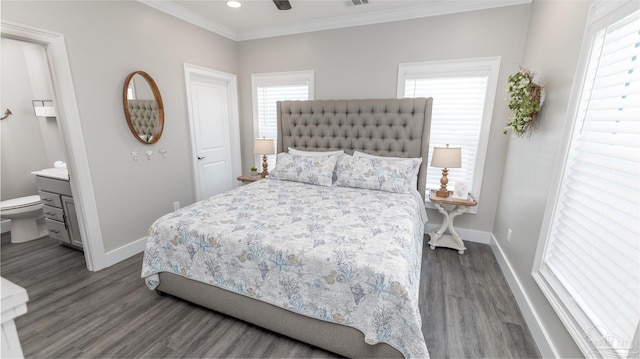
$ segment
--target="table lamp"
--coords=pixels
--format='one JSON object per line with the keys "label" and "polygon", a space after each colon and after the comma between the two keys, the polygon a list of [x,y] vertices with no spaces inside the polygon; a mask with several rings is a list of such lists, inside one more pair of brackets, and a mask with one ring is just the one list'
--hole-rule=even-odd
{"label": "table lamp", "polygon": [[432,157],[431,166],[439,168],[443,168],[442,172],[441,185],[440,189],[436,193],[437,197],[447,198],[449,195],[447,188],[448,179],[447,177],[449,168],[461,168],[461,147],[449,147],[449,143],[445,147],[434,147],[433,155]]}
{"label": "table lamp", "polygon": [[265,178],[268,174],[267,167],[268,169],[267,155],[271,155],[275,154],[274,143],[274,139],[269,139],[264,138],[260,139],[254,139],[254,154],[258,155],[262,155],[263,162],[262,165],[263,170],[260,174],[261,177]]}

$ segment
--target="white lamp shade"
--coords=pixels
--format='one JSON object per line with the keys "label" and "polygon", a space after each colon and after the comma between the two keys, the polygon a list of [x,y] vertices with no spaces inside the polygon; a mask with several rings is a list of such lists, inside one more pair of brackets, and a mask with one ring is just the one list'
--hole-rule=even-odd
{"label": "white lamp shade", "polygon": [[270,155],[275,154],[275,150],[274,141],[273,139],[266,139],[262,138],[264,139],[255,139],[254,142],[254,154],[261,155]]}
{"label": "white lamp shade", "polygon": [[432,157],[431,166],[441,168],[461,168],[461,147],[451,147],[450,148],[448,144],[446,147],[434,147],[433,155]]}

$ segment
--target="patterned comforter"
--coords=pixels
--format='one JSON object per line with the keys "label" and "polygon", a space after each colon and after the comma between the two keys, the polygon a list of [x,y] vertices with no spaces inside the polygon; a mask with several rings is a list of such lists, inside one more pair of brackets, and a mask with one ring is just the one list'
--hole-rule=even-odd
{"label": "patterned comforter", "polygon": [[158,286],[158,272],[169,272],[273,304],[309,317],[350,326],[364,332],[366,343],[386,342],[408,357],[424,358],[429,357],[422,332],[418,301],[423,234],[426,217],[423,201],[418,193],[402,194],[334,186],[328,187],[267,179],[256,182],[190,205],[160,218],[150,227],[141,274],[150,290]]}

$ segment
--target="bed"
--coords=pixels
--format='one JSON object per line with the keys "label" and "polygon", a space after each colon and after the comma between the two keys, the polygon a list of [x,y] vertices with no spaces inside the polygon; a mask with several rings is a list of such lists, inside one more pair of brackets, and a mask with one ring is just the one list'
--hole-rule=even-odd
{"label": "bed", "polygon": [[[422,241],[425,220],[424,201],[426,162],[414,159],[427,158],[432,100],[424,98],[399,99],[290,101],[278,102],[278,164],[268,178],[201,201],[161,217],[150,227],[141,274],[150,289],[175,296],[347,357],[429,357],[421,330],[418,296]],[[382,159],[370,155],[394,158]]]}

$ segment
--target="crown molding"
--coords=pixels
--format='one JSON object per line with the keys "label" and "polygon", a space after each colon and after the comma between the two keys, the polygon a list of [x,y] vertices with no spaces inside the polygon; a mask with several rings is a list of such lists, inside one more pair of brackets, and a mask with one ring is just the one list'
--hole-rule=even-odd
{"label": "crown molding", "polygon": [[280,36],[358,26],[451,14],[531,3],[534,0],[484,0],[462,1],[434,0],[424,4],[400,9],[372,12],[356,15],[345,16],[294,23],[281,26],[266,27],[243,31],[238,31],[210,20],[203,16],[186,9],[173,0],[137,0],[142,3],[212,32],[235,41],[241,41]]}
{"label": "crown molding", "polygon": [[421,5],[398,9],[373,12],[349,16],[344,16],[292,24],[282,26],[263,28],[237,33],[237,41],[248,40],[310,32],[327,30],[397,21],[443,15],[501,7],[531,3],[533,0],[488,0],[466,1],[452,1],[440,0]]}
{"label": "crown molding", "polygon": [[197,13],[191,11],[179,5],[176,1],[170,0],[136,0],[139,2],[187,22],[205,29],[209,31],[228,38],[235,41],[238,41],[237,32],[234,30],[228,27],[212,21],[205,17]]}

